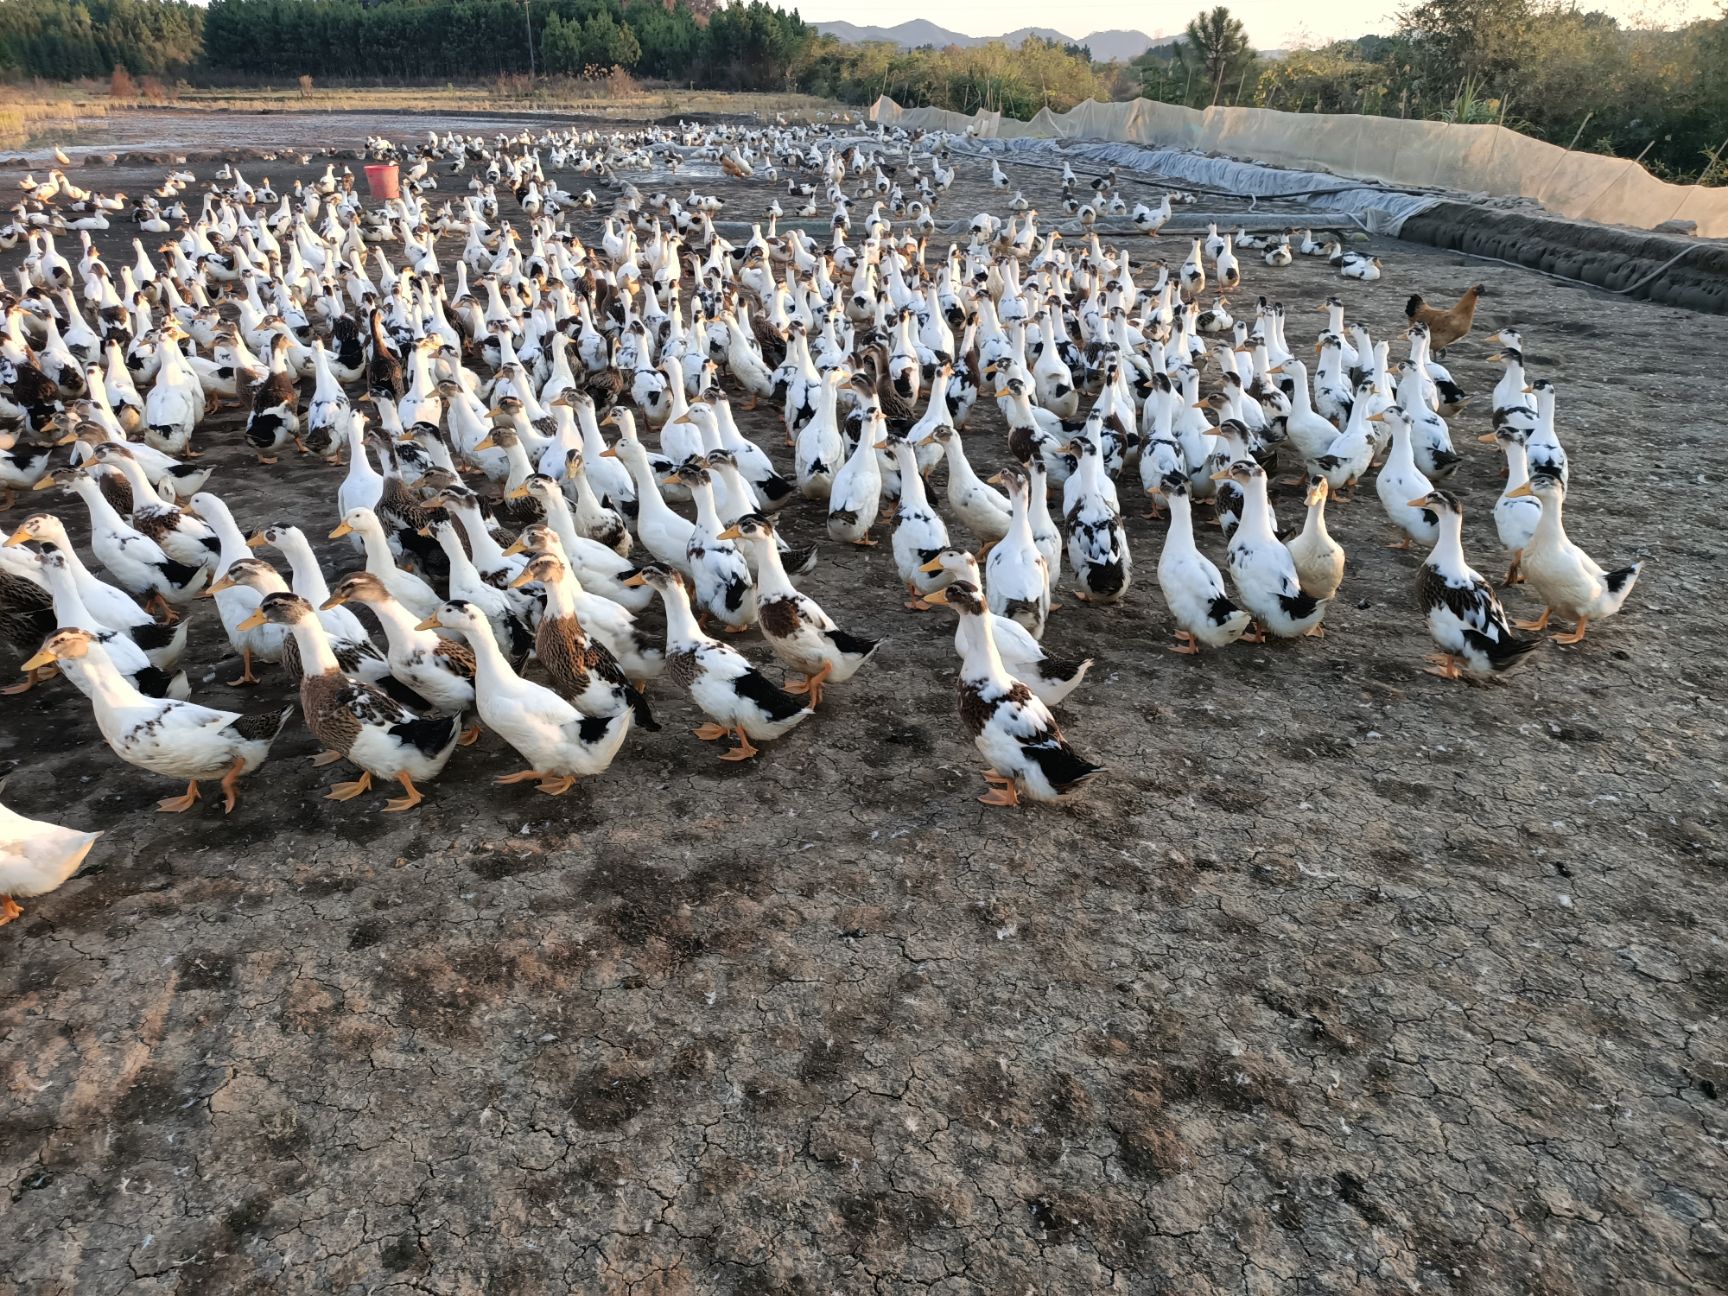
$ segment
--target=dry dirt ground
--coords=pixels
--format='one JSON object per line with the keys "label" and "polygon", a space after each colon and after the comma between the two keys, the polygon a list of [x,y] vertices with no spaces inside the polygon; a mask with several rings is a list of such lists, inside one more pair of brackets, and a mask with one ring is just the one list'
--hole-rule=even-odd
{"label": "dry dirt ground", "polygon": [[[1728,1287],[1723,1211],[1724,964],[1722,404],[1728,320],[1639,304],[1384,239],[1385,280],[1343,286],[1320,264],[1248,269],[1246,288],[1290,303],[1294,342],[1320,317],[1302,312],[1336,289],[1378,335],[1392,333],[1413,288],[1439,300],[1486,281],[1478,332],[1448,357],[1477,402],[1457,420],[1469,548],[1485,572],[1501,569],[1489,516],[1498,456],[1477,442],[1494,376],[1482,336],[1501,323],[1523,327],[1534,373],[1555,378],[1575,470],[1570,533],[1601,560],[1653,560],[1625,612],[1495,688],[1446,683],[1418,672],[1430,644],[1411,599],[1418,554],[1395,553],[1372,492],[1331,512],[1352,564],[1323,639],[1174,658],[1154,572],[1162,524],[1129,518],[1137,575],[1125,606],[1095,610],[1066,597],[1046,641],[1099,663],[1064,713],[1070,738],[1110,771],[1071,809],[978,807],[981,762],[957,724],[948,614],[903,612],[888,553],[826,547],[806,586],[847,628],[890,636],[876,661],[812,720],[749,766],[725,765],[686,732],[700,717],[662,684],[662,733],[635,733],[612,771],[558,800],[489,782],[516,764],[494,738],[458,756],[418,813],[386,817],[378,797],[334,805],[297,720],[233,813],[152,814],[170,787],[115,760],[65,683],[2,701],[0,758],[16,762],[8,804],[106,834],[82,874],[0,933],[0,1291],[855,1292],[1658,1292]],[[200,434],[243,526],[286,518],[326,531],[340,470],[299,458],[263,472],[219,426]],[[192,652],[200,700],[254,708],[282,700],[279,682],[240,695],[225,640],[206,610]],[[1003,460],[1000,418],[982,407],[968,439],[975,461]],[[796,541],[821,535],[818,511],[795,505],[784,519]],[[985,201],[974,173],[948,204],[961,217]],[[1181,260],[1183,242],[1140,240],[1137,253]],[[766,417],[746,428],[783,455]]]}

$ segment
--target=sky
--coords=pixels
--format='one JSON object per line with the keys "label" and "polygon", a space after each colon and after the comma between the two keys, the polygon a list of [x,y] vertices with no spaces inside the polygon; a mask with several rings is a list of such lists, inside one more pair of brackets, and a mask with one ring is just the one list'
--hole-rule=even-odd
{"label": "sky", "polygon": [[[859,25],[888,26],[923,17],[947,29],[977,36],[998,35],[1026,26],[1052,27],[1076,38],[1104,29],[1138,29],[1150,35],[1178,34],[1201,4],[1147,4],[1142,0],[1065,0],[1061,3],[1033,0],[993,0],[988,5],[974,0],[934,7],[925,0],[879,0],[866,9],[852,0],[779,0],[796,8],[807,21],[845,20]],[[1397,0],[1364,0],[1357,4],[1304,4],[1278,0],[1225,0],[1229,9],[1246,24],[1251,40],[1260,48],[1296,47],[1393,29],[1401,5]],[[1668,27],[1721,12],[1721,0],[1579,0],[1579,8],[1609,12],[1628,25],[1634,23]]]}

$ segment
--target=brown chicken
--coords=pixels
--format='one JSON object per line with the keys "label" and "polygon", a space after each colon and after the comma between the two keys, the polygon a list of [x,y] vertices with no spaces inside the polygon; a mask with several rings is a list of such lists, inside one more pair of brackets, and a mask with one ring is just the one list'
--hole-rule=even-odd
{"label": "brown chicken", "polygon": [[1472,327],[1479,296],[1484,290],[1484,285],[1478,284],[1469,288],[1452,308],[1443,310],[1428,305],[1420,294],[1413,294],[1406,304],[1406,316],[1410,322],[1423,324],[1429,329],[1431,350],[1436,355],[1443,353],[1446,348],[1469,334]]}

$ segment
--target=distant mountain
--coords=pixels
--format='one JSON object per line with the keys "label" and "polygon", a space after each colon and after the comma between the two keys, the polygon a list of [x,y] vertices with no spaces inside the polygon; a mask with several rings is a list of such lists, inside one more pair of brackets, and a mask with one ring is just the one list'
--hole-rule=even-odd
{"label": "distant mountain", "polygon": [[944,28],[926,20],[913,20],[890,27],[862,26],[842,21],[814,23],[817,29],[846,43],[887,42],[904,48],[957,46],[972,47],[998,40],[1015,48],[1029,37],[1038,37],[1061,44],[1087,45],[1096,61],[1106,62],[1132,59],[1154,45],[1166,44],[1175,37],[1152,38],[1137,30],[1113,30],[1098,32],[1077,40],[1055,29],[1040,27],[1026,27],[1001,36],[975,37]]}
{"label": "distant mountain", "polygon": [[[1025,27],[1006,34],[999,38],[1004,44],[1016,48],[1028,38],[1035,37],[1062,45],[1073,43],[1070,37],[1054,29],[1041,27]],[[985,38],[981,38],[977,43],[984,43]]]}
{"label": "distant mountain", "polygon": [[946,29],[926,20],[912,20],[892,27],[860,26],[844,21],[820,22],[813,25],[821,32],[832,35],[846,43],[887,42],[910,48],[926,45],[941,47],[949,45],[971,46],[982,43],[978,40]]}
{"label": "distant mountain", "polygon": [[1100,62],[1125,62],[1137,57],[1151,47],[1171,44],[1181,38],[1176,36],[1149,37],[1138,30],[1113,29],[1093,33],[1080,42],[1088,47],[1094,60]]}

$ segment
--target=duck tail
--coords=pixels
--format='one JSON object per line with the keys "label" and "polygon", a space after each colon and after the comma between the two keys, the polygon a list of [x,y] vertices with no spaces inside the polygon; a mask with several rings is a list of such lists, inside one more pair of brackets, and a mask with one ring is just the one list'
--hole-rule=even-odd
{"label": "duck tail", "polygon": [[1626,567],[1607,573],[1604,578],[1609,592],[1624,598],[1630,591],[1641,572],[1644,562],[1641,560]]}
{"label": "duck tail", "polygon": [[1467,632],[1486,657],[1495,673],[1505,671],[1520,663],[1528,654],[1542,646],[1545,640],[1540,637],[1520,637],[1508,634],[1493,639],[1473,632]]}

